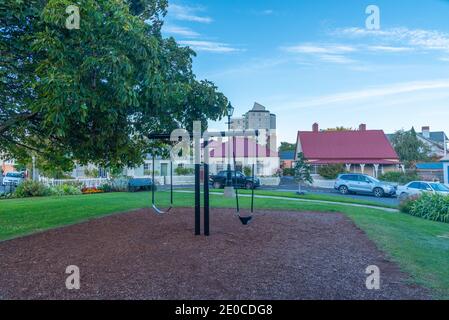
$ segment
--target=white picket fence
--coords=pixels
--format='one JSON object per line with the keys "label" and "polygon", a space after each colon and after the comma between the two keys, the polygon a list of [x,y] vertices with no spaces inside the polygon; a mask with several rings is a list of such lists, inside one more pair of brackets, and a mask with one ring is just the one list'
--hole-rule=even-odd
{"label": "white picket fence", "polygon": [[110,181],[106,178],[88,178],[66,179],[54,179],[43,177],[39,177],[39,181],[50,187],[64,185],[64,184],[71,185],[77,185],[81,184],[85,187],[91,188],[95,188],[100,186]]}

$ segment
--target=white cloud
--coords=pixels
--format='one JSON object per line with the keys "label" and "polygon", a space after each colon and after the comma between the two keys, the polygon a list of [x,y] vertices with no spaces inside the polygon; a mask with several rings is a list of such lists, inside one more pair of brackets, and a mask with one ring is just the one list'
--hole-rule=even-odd
{"label": "white cloud", "polygon": [[229,53],[233,52],[242,51],[241,49],[234,48],[227,44],[218,42],[208,41],[185,40],[178,42],[182,45],[183,45],[191,47],[193,50],[198,51],[208,52],[221,53]]}
{"label": "white cloud", "polygon": [[175,25],[164,25],[163,27],[163,31],[169,34],[182,36],[190,38],[195,38],[199,36],[200,34],[190,29],[191,28],[177,26]]}
{"label": "white cloud", "polygon": [[171,4],[168,8],[168,14],[173,16],[176,20],[188,21],[201,23],[205,23],[207,24],[212,22],[214,20],[211,18],[206,16],[202,16],[197,13],[203,11],[203,9],[202,8],[186,6],[179,5],[175,4]]}
{"label": "white cloud", "polygon": [[420,81],[400,83],[392,84],[384,86],[372,87],[360,90],[340,93],[330,95],[322,96],[308,100],[295,102],[288,107],[288,109],[297,108],[303,108],[318,107],[337,104],[361,101],[364,100],[372,100],[379,98],[400,94],[410,94],[421,91],[439,89],[449,89],[449,79],[439,79],[441,80],[425,81]]}
{"label": "white cloud", "polygon": [[442,32],[434,30],[414,29],[409,29],[404,27],[381,30],[369,30],[361,28],[356,28],[351,28],[337,29],[333,34],[338,36],[359,38],[364,37],[383,39],[383,42],[388,41],[392,43],[399,43],[414,47],[415,49],[426,50],[440,50],[449,52],[449,33]]}
{"label": "white cloud", "polygon": [[307,55],[325,62],[340,64],[350,64],[356,62],[343,54],[354,52],[357,51],[357,48],[351,46],[343,45],[330,45],[303,44],[299,45],[280,48],[284,51],[289,53]]}
{"label": "white cloud", "polygon": [[383,46],[379,45],[381,46],[368,46],[367,49],[371,51],[382,52],[393,53],[397,53],[414,51],[414,49],[409,47],[403,47],[387,46]]}
{"label": "white cloud", "polygon": [[306,44],[301,45],[285,47],[283,49],[288,52],[293,53],[317,54],[339,54],[357,51],[354,47],[342,45],[322,45]]}

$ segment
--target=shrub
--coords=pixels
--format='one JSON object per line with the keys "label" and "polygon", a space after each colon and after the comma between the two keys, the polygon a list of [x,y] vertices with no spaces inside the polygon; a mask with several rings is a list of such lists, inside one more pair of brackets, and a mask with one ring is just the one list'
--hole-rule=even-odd
{"label": "shrub", "polygon": [[329,165],[326,165],[318,168],[318,174],[322,177],[326,179],[336,179],[338,175],[345,171],[344,166],[343,164],[333,164]]}
{"label": "shrub", "polygon": [[294,173],[294,168],[284,168],[283,171],[283,176],[294,176],[295,172]]}
{"label": "shrub", "polygon": [[108,193],[113,191],[113,188],[111,184],[106,184],[108,183],[101,185],[98,189],[102,190],[103,192]]}
{"label": "shrub", "polygon": [[50,193],[50,189],[42,183],[40,182],[30,180],[26,180],[19,184],[14,192],[14,197],[20,198],[31,197],[37,197],[48,196]]}
{"label": "shrub", "polygon": [[245,166],[243,169],[243,171],[244,175],[248,177],[252,176],[252,168],[249,166]]}
{"label": "shrub", "polygon": [[124,177],[120,178],[113,179],[109,181],[109,185],[111,186],[111,192],[124,192],[128,191],[128,187],[129,179]]}
{"label": "shrub", "polygon": [[414,216],[434,221],[449,223],[449,197],[437,194],[423,194],[417,198],[408,200],[411,202],[405,204],[403,208],[402,207],[403,212],[407,213]]}
{"label": "shrub", "polygon": [[379,180],[391,182],[397,182],[395,183],[405,184],[411,182],[411,181],[420,180],[420,178],[417,173],[418,172],[412,171],[410,172],[405,172],[407,173],[399,172],[388,172],[384,174],[379,176]]}
{"label": "shrub", "polygon": [[78,195],[82,194],[81,190],[79,188],[72,185],[66,184],[62,185],[53,187],[50,188],[49,193],[50,195],[59,196],[74,195]]}
{"label": "shrub", "polygon": [[174,170],[176,174],[176,175],[183,176],[190,175],[194,173],[194,169],[190,168],[178,167]]}
{"label": "shrub", "polygon": [[410,214],[412,206],[416,200],[421,196],[419,195],[411,195],[413,196],[409,196],[404,199],[401,199],[399,206],[400,211],[404,213]]}

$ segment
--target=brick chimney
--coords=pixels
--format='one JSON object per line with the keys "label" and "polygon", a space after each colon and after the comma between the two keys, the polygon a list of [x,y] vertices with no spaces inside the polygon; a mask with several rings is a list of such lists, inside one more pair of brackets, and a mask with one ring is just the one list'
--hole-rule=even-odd
{"label": "brick chimney", "polygon": [[312,127],[313,132],[318,132],[319,130],[319,124],[318,123],[314,123]]}
{"label": "brick chimney", "polygon": [[359,127],[359,131],[366,131],[367,129],[367,128],[366,124],[360,124]]}
{"label": "brick chimney", "polygon": [[423,126],[422,129],[422,133],[423,137],[427,138],[428,140],[430,137],[430,126]]}

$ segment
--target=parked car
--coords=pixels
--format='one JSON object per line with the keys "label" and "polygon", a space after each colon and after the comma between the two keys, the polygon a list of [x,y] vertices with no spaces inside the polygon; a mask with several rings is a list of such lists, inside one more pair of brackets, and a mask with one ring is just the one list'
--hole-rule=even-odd
{"label": "parked car", "polygon": [[16,172],[8,172],[3,179],[2,184],[5,185],[10,184],[14,185],[18,185],[25,180],[25,176],[24,173]]}
{"label": "parked car", "polygon": [[397,187],[393,184],[382,182],[378,180],[373,177],[363,174],[340,174],[337,178],[334,187],[336,190],[340,191],[340,193],[345,195],[349,193],[357,193],[372,194],[377,197],[392,196],[396,195],[396,191]]}
{"label": "parked car", "polygon": [[[256,178],[254,180],[250,177],[245,176],[241,171],[231,171],[232,183],[233,186],[239,188],[244,188],[249,189],[256,188],[260,186],[260,179]],[[210,182],[214,188],[219,189],[226,187],[227,177],[228,171],[221,171],[216,175],[211,175],[209,179]]]}
{"label": "parked car", "polygon": [[440,194],[449,196],[449,189],[446,185],[439,183],[434,182],[418,181],[413,181],[403,186],[398,187],[397,192],[398,197],[404,199],[414,195],[419,195],[423,193],[427,193]]}

